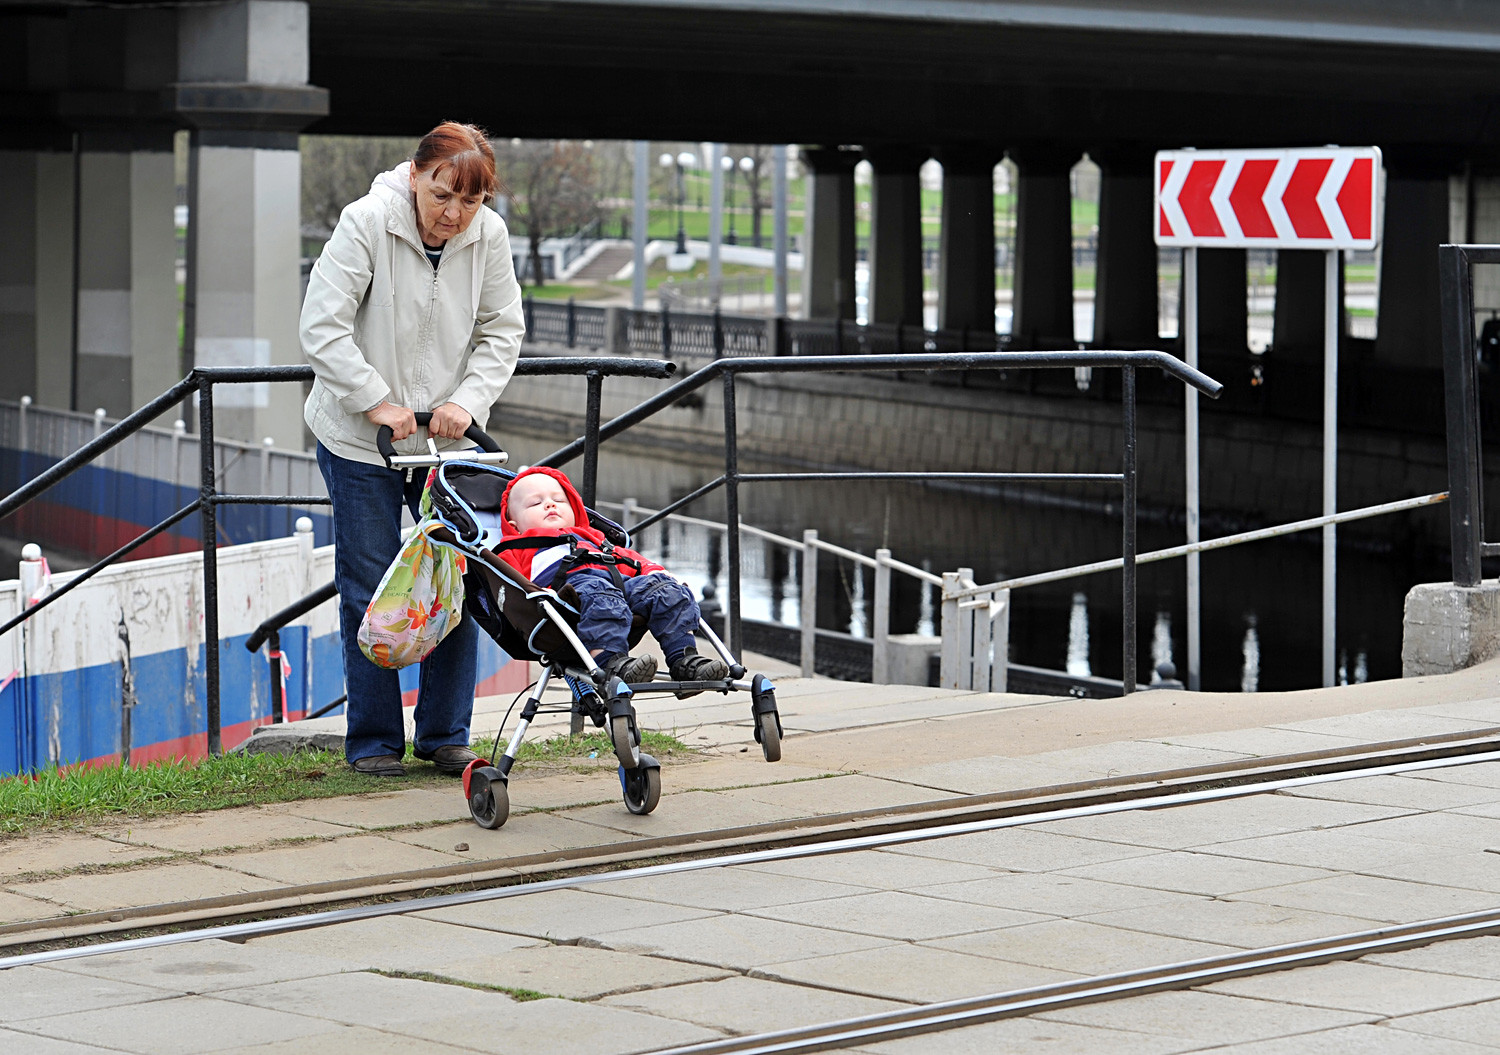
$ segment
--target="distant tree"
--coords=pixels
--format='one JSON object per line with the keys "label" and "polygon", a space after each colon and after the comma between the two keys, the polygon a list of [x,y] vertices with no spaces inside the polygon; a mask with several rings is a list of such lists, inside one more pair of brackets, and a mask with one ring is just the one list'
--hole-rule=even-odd
{"label": "distant tree", "polygon": [[503,193],[508,195],[508,214],[512,221],[525,227],[528,238],[532,280],[538,287],[544,284],[539,247],[543,238],[564,235],[582,227],[600,216],[601,167],[592,143],[562,140],[514,140],[495,144],[497,164]]}
{"label": "distant tree", "polygon": [[759,247],[762,242],[762,213],[764,208],[771,204],[766,195],[765,184],[771,172],[772,147],[756,144],[735,148],[735,157],[751,157],[755,164],[749,171],[741,173],[746,183],[752,214],[753,245]]}
{"label": "distant tree", "polygon": [[409,159],[416,146],[416,139],[399,138],[336,136],[301,136],[299,143],[301,158],[301,226],[306,236],[326,238],[332,231],[344,207],[368,193],[373,178]]}

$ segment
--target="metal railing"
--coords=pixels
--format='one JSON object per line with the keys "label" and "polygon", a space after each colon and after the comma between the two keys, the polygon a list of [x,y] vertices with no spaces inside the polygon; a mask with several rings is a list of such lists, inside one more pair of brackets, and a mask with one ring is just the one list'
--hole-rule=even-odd
{"label": "metal railing", "polygon": [[1500,264],[1500,246],[1442,245],[1439,249],[1440,295],[1445,391],[1447,451],[1450,492],[1450,528],[1453,583],[1462,586],[1478,586],[1482,577],[1482,557],[1500,555],[1500,544],[1484,542],[1483,463],[1481,433],[1480,376],[1474,329],[1472,266],[1476,264]]}
{"label": "metal railing", "polygon": [[[225,506],[256,505],[324,506],[331,503],[324,495],[277,495],[220,493],[214,429],[214,389],[218,384],[313,381],[314,371],[308,366],[197,368],[177,384],[0,500],[0,520],[5,518],[137,432],[196,392],[200,427],[198,438],[200,475],[198,497],[71,579],[68,583],[0,626],[0,635],[8,632],[195,512],[200,514],[204,599],[205,677],[207,744],[210,754],[221,754],[218,576],[217,572],[218,510]],[[588,386],[586,437],[578,452],[585,458],[581,490],[586,501],[593,502],[598,459],[599,411],[604,376],[671,377],[676,364],[648,359],[522,358],[516,366],[517,375],[585,375]]]}

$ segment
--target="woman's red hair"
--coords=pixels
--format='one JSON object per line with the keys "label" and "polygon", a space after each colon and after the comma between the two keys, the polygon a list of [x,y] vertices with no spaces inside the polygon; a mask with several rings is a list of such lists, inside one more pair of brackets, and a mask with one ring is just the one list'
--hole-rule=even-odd
{"label": "woman's red hair", "polygon": [[461,196],[479,194],[487,199],[494,196],[498,186],[494,153],[483,130],[475,125],[444,121],[422,138],[412,159],[414,171],[420,173],[431,170],[434,177],[444,168],[451,170],[454,191]]}

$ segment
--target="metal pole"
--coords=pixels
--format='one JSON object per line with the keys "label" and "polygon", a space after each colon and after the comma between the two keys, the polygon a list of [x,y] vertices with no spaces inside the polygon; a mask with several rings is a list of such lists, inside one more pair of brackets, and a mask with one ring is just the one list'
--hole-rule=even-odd
{"label": "metal pole", "polygon": [[741,608],[740,545],[740,526],[738,496],[737,430],[734,373],[727,370],[723,376],[723,412],[725,431],[725,488],[727,539],[728,587],[729,596],[725,614],[726,643],[731,652],[738,654],[743,651]]}
{"label": "metal pole", "polygon": [[817,594],[818,532],[814,529],[804,529],[800,572],[801,580],[800,620],[801,628],[800,659],[800,675],[811,679],[815,672]]}
{"label": "metal pole", "polygon": [[1122,672],[1123,694],[1127,695],[1134,691],[1137,682],[1136,555],[1136,517],[1137,495],[1136,460],[1136,376],[1134,367],[1127,366],[1122,369],[1124,422],[1123,547],[1123,597],[1123,657]]}
{"label": "metal pole", "polygon": [[877,549],[875,556],[876,562],[874,576],[872,637],[873,641],[872,682],[877,685],[890,683],[889,644],[889,631],[891,600],[890,594],[891,580],[890,549]]}
{"label": "metal pole", "polygon": [[633,193],[634,197],[633,232],[634,265],[632,275],[632,307],[638,311],[644,310],[646,291],[646,266],[645,254],[648,224],[649,170],[649,143],[645,141],[635,141]]}
{"label": "metal pole", "polygon": [[773,147],[773,261],[773,312],[776,317],[786,317],[788,313],[787,268],[788,242],[787,203],[787,175],[788,153],[785,144]]}
{"label": "metal pole", "polygon": [[[1199,403],[1197,390],[1185,385],[1185,459],[1186,543],[1191,544],[1200,542],[1199,435]],[[1187,689],[1197,692],[1201,687],[1201,574],[1199,554],[1195,551],[1186,557],[1187,584]],[[1197,368],[1199,347],[1198,320],[1198,249],[1186,248],[1183,255],[1183,293],[1181,309],[1186,364]]]}
{"label": "metal pole", "polygon": [[1460,586],[1478,586],[1482,577],[1481,560],[1483,534],[1481,458],[1481,440],[1477,393],[1477,366],[1475,357],[1470,262],[1464,247],[1447,245],[1439,249],[1440,290],[1444,368],[1447,450],[1450,498],[1450,532],[1453,582]]}
{"label": "metal pole", "polygon": [[724,177],[721,160],[724,155],[724,144],[714,143],[710,152],[711,180],[708,279],[711,304],[717,307],[720,301],[722,284],[722,270],[721,247],[723,231]]}
{"label": "metal pole", "polygon": [[207,748],[210,756],[222,755],[220,719],[219,641],[216,552],[217,530],[215,495],[215,450],[212,382],[204,378],[198,380],[199,404],[198,408],[200,457],[200,516],[203,557],[203,585]]}
{"label": "metal pole", "polygon": [[270,690],[272,702],[272,724],[284,723],[283,674],[281,644],[278,630],[272,630],[267,638],[270,676]]}
{"label": "metal pole", "polygon": [[592,507],[596,500],[596,492],[603,376],[599,370],[591,370],[586,373],[587,389],[584,459],[581,492],[585,505]]}
{"label": "metal pole", "polygon": [[[1338,349],[1341,307],[1338,299],[1340,258],[1340,250],[1326,250],[1325,255],[1325,320],[1323,495],[1323,515],[1333,515],[1337,510]],[[1322,529],[1323,565],[1322,569],[1323,591],[1322,652],[1323,683],[1325,687],[1335,685],[1336,658],[1336,524],[1328,523]]]}

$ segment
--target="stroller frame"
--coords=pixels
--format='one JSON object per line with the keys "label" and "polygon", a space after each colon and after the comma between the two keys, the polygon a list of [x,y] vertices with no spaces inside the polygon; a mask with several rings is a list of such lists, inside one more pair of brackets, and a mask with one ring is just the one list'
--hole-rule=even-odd
{"label": "stroller frame", "polygon": [[[782,731],[773,682],[763,674],[750,674],[703,618],[699,620],[700,634],[729,667],[729,677],[715,681],[677,681],[662,672],[649,682],[630,684],[602,670],[575,631],[578,613],[566,584],[558,590],[538,586],[482,545],[485,531],[477,515],[482,502],[497,507],[500,493],[517,474],[487,461],[450,456],[423,461],[438,468],[431,482],[432,513],[442,526],[432,537],[463,552],[470,568],[465,575],[465,610],[512,658],[539,662],[544,669],[528,696],[502,754],[499,750],[504,718],[489,759],[475,759],[463,772],[463,788],[474,821],[483,828],[497,829],[509,818],[509,776],[527,731],[539,713],[566,711],[589,719],[596,727],[609,729],[625,806],[632,814],[649,814],[657,806],[661,792],[660,761],[641,750],[641,736],[633,699],[639,694],[668,693],[684,698],[703,692],[749,692],[755,737],[767,762],[780,760]],[[615,544],[628,546],[630,538],[624,527],[589,509],[589,522]],[[542,705],[543,694],[558,679],[567,683],[572,697],[567,707]],[[644,634],[644,627],[638,624],[631,632],[632,646]],[[481,495],[465,497],[460,490],[466,485]],[[487,434],[480,445],[499,451]]]}

